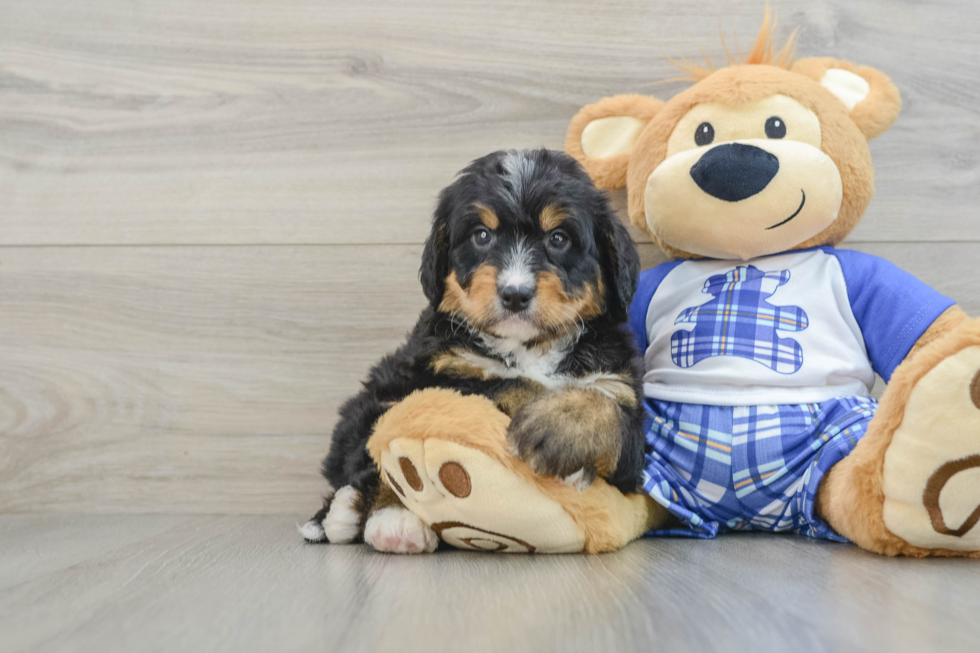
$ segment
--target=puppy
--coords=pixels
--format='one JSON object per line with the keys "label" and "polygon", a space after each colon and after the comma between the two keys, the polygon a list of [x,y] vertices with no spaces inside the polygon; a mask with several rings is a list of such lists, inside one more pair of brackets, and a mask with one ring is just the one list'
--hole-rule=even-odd
{"label": "puppy", "polygon": [[431,231],[424,248],[420,276],[429,303],[403,346],[381,360],[371,371],[362,391],[344,404],[321,472],[338,492],[324,501],[324,508],[300,529],[306,540],[344,543],[363,538],[379,550],[402,552],[433,551],[438,543],[434,533],[399,503],[396,495],[383,483],[365,447],[376,421],[389,407],[420,388],[441,387],[489,397],[512,419],[508,434],[509,445],[538,473],[555,476],[584,488],[598,475],[625,493],[638,488],[645,451],[639,377],[632,340],[625,323],[640,263],[631,237],[608,207],[606,198],[573,159],[563,153],[543,150],[496,152],[473,161],[440,196]]}

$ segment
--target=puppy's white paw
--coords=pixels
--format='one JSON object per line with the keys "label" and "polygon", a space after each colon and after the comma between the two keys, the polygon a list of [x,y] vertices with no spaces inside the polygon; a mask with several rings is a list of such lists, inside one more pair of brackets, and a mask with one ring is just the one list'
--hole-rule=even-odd
{"label": "puppy's white paw", "polygon": [[364,540],[378,551],[396,553],[431,553],[438,547],[438,539],[434,531],[426,525],[413,513],[402,507],[387,507],[373,513],[365,525]]}
{"label": "puppy's white paw", "polygon": [[352,542],[358,536],[360,516],[355,509],[355,502],[358,497],[357,491],[352,486],[344,486],[336,492],[329,511],[322,525],[327,540],[332,544],[344,544]]}
{"label": "puppy's white paw", "polygon": [[301,525],[296,525],[299,532],[306,541],[313,543],[318,543],[326,541],[326,537],[324,529],[321,523],[315,519],[312,519]]}

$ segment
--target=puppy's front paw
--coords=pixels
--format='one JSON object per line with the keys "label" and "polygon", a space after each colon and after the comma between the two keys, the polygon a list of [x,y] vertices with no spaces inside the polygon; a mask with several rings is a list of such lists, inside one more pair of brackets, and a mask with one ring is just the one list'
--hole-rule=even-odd
{"label": "puppy's front paw", "polygon": [[379,552],[402,553],[431,553],[438,547],[438,538],[433,530],[426,525],[413,513],[402,507],[387,507],[372,513],[365,526],[364,540]]}
{"label": "puppy's front paw", "polygon": [[325,538],[332,544],[345,544],[353,542],[359,533],[360,515],[356,507],[356,503],[358,499],[358,491],[348,484],[337,491],[333,498],[330,509],[322,523]]}
{"label": "puppy's front paw", "polygon": [[608,476],[616,469],[622,441],[620,409],[617,404],[600,394],[592,391],[573,390],[549,394],[521,408],[511,422],[507,436],[512,450],[538,474],[560,477],[567,484],[583,489],[589,486],[596,476]]}
{"label": "puppy's front paw", "polygon": [[592,458],[590,449],[581,433],[575,432],[560,428],[556,421],[544,411],[529,408],[518,412],[511,424],[507,436],[512,452],[527,463],[538,474],[573,479],[569,484],[575,484],[586,487],[594,480],[596,473],[595,462]]}

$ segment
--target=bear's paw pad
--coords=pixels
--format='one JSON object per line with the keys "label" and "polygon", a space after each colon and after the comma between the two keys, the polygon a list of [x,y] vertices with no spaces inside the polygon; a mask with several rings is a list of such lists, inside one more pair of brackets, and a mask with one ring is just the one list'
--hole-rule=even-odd
{"label": "bear's paw pad", "polygon": [[887,529],[911,544],[924,548],[963,551],[980,551],[980,406],[980,346],[970,346],[942,361],[922,377],[913,389],[906,406],[902,423],[895,432],[885,456],[883,489],[885,497],[883,515]]}
{"label": "bear's paw pad", "polygon": [[[399,497],[403,504],[442,540],[457,548],[499,552],[575,552],[584,549],[585,535],[559,503],[545,494],[530,478],[530,471],[524,475],[480,450],[451,441],[435,438],[419,439],[398,437],[391,440],[381,453],[381,472],[384,480]],[[366,530],[365,539],[372,543]]]}

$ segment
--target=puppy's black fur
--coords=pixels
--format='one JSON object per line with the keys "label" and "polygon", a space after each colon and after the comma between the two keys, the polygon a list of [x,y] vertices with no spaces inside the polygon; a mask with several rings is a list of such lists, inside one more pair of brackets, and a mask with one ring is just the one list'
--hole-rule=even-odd
{"label": "puppy's black fur", "polygon": [[[559,152],[541,150],[520,152],[495,152],[472,162],[440,196],[420,269],[421,282],[429,303],[403,345],[372,368],[361,392],[343,404],[321,472],[334,488],[354,486],[362,528],[379,490],[379,474],[365,447],[376,421],[389,407],[420,388],[440,387],[489,397],[514,418],[508,439],[536,471],[564,477],[582,469],[586,482],[598,474],[623,492],[636,492],[644,460],[645,445],[639,376],[632,338],[624,324],[639,270],[639,259],[630,236],[609,208],[607,200],[573,159]],[[526,352],[558,347],[564,352],[549,378],[573,383],[603,373],[620,391],[594,394],[601,402],[608,396],[618,421],[611,441],[619,449],[605,466],[589,459],[597,454],[592,436],[554,433],[545,399],[561,399],[562,389],[519,376],[478,375],[452,364],[453,356],[465,351],[512,369],[521,365],[513,356],[518,338],[509,332],[516,329],[529,336],[517,350]],[[527,310],[516,312],[500,308],[501,279],[507,275],[539,285]],[[330,508],[329,499],[314,519],[321,522]],[[553,283],[548,297],[541,289],[547,277]],[[477,278],[483,278],[484,292],[476,290]],[[465,307],[451,297],[464,297]]]}

